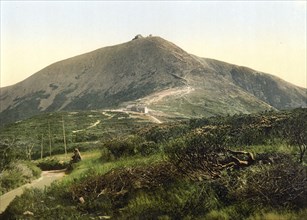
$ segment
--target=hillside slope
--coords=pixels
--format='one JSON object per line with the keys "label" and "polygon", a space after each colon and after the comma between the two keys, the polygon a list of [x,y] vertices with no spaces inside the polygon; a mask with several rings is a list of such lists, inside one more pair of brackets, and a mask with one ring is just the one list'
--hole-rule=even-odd
{"label": "hillside slope", "polygon": [[128,102],[146,104],[153,110],[171,116],[204,116],[220,114],[246,113],[270,109],[280,109],[306,106],[306,95],[305,90],[288,83],[276,77],[243,67],[233,65],[210,59],[200,58],[187,53],[172,43],[158,37],[147,37],[130,41],[119,45],[103,48],[65,60],[55,63],[45,68],[23,81],[12,86],[0,88],[0,124],[2,125],[32,116],[41,112],[47,112],[67,110],[85,110],[124,107]]}

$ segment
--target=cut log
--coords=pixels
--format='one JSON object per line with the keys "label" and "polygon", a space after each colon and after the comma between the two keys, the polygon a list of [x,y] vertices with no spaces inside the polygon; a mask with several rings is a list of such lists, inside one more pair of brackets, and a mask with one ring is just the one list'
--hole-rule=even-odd
{"label": "cut log", "polygon": [[[255,159],[253,154],[251,152],[241,151],[228,150],[229,153],[236,156],[231,156],[231,162],[228,163],[221,166],[224,168],[234,167],[239,168],[249,166],[254,163]],[[245,155],[247,156],[247,160],[242,160],[237,157],[235,157],[239,155]]]}

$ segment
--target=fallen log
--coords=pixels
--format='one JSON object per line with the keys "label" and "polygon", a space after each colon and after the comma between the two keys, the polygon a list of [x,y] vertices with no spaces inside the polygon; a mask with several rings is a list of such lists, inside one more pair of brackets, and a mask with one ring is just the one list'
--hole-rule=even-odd
{"label": "fallen log", "polygon": [[[255,158],[253,154],[254,153],[243,151],[226,150],[233,155],[230,157],[231,161],[231,162],[222,165],[223,168],[227,168],[232,167],[239,168],[248,166],[252,165],[255,161]],[[246,155],[247,157],[247,159],[246,160],[242,160],[237,157],[239,155]],[[234,155],[236,156],[233,156]]]}

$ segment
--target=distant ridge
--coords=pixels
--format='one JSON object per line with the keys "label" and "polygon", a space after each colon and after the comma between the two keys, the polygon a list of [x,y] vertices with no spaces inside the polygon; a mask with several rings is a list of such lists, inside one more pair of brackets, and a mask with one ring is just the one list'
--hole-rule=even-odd
{"label": "distant ridge", "polygon": [[42,112],[101,109],[106,108],[122,108],[131,103],[147,105],[153,114],[162,114],[172,117],[194,117],[243,113],[248,113],[266,110],[306,107],[306,89],[298,87],[274,76],[243,67],[211,59],[197,57],[186,52],[174,44],[159,37],[137,37],[133,40],[122,44],[106,47],[58,62],[46,67],[20,83],[0,89],[0,126],[29,117]]}

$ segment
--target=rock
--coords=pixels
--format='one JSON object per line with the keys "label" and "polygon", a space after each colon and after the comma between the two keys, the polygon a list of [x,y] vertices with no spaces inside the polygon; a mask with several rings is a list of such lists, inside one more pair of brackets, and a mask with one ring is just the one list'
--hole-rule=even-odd
{"label": "rock", "polygon": [[111,219],[111,216],[99,216],[99,219]]}
{"label": "rock", "polygon": [[22,214],[24,215],[29,216],[34,216],[34,213],[30,211],[26,211]]}
{"label": "rock", "polygon": [[81,204],[85,203],[85,201],[83,197],[80,197],[79,200]]}

